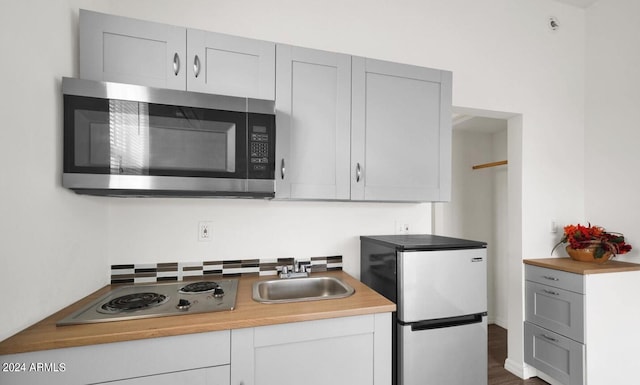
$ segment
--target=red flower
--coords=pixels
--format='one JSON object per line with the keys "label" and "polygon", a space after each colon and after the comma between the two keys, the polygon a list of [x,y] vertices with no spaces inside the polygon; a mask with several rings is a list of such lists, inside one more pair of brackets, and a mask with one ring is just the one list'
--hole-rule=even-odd
{"label": "red flower", "polygon": [[591,223],[586,226],[579,224],[575,225],[568,225],[564,227],[564,234],[559,243],[554,246],[552,252],[561,244],[568,243],[574,249],[582,249],[594,246],[597,246],[594,254],[597,259],[603,256],[606,252],[610,252],[614,254],[624,254],[628,252],[632,249],[631,245],[627,244],[623,235],[619,233],[606,232],[604,228],[599,226],[591,226]]}

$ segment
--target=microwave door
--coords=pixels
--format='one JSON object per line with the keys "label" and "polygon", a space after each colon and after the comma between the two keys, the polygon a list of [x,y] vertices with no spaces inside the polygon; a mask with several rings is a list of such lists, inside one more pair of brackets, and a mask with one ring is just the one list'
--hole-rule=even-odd
{"label": "microwave door", "polygon": [[246,113],[174,106],[118,100],[112,100],[65,95],[65,156],[64,167],[66,173],[128,175],[143,175],[240,179],[247,179]]}
{"label": "microwave door", "polygon": [[247,179],[246,154],[246,113],[149,104],[149,175],[203,177],[241,179]]}

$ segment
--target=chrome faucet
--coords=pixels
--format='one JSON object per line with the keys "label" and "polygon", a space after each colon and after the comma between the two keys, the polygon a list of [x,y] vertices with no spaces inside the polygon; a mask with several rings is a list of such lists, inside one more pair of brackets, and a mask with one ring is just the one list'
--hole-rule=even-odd
{"label": "chrome faucet", "polygon": [[285,279],[293,278],[308,277],[311,270],[311,261],[297,261],[294,259],[291,269],[288,265],[278,266],[277,265],[276,270],[280,271],[279,277]]}

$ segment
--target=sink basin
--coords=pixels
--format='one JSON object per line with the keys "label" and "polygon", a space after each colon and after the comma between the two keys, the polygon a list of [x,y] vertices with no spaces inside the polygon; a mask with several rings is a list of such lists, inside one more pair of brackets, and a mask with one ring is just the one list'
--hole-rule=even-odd
{"label": "sink basin", "polygon": [[331,299],[343,298],[352,295],[355,290],[350,286],[338,279],[333,277],[309,277],[305,278],[281,279],[265,281],[258,281],[253,284],[253,299],[258,302],[267,303],[283,303],[307,301]]}

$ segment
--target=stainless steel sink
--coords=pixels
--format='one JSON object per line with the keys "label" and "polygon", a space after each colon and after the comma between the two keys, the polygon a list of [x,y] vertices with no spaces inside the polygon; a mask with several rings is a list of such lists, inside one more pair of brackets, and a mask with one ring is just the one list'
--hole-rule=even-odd
{"label": "stainless steel sink", "polygon": [[258,302],[267,303],[283,303],[307,301],[331,299],[343,298],[352,295],[355,290],[350,286],[338,279],[333,277],[309,277],[305,278],[282,279],[265,281],[258,281],[253,284],[253,299]]}

